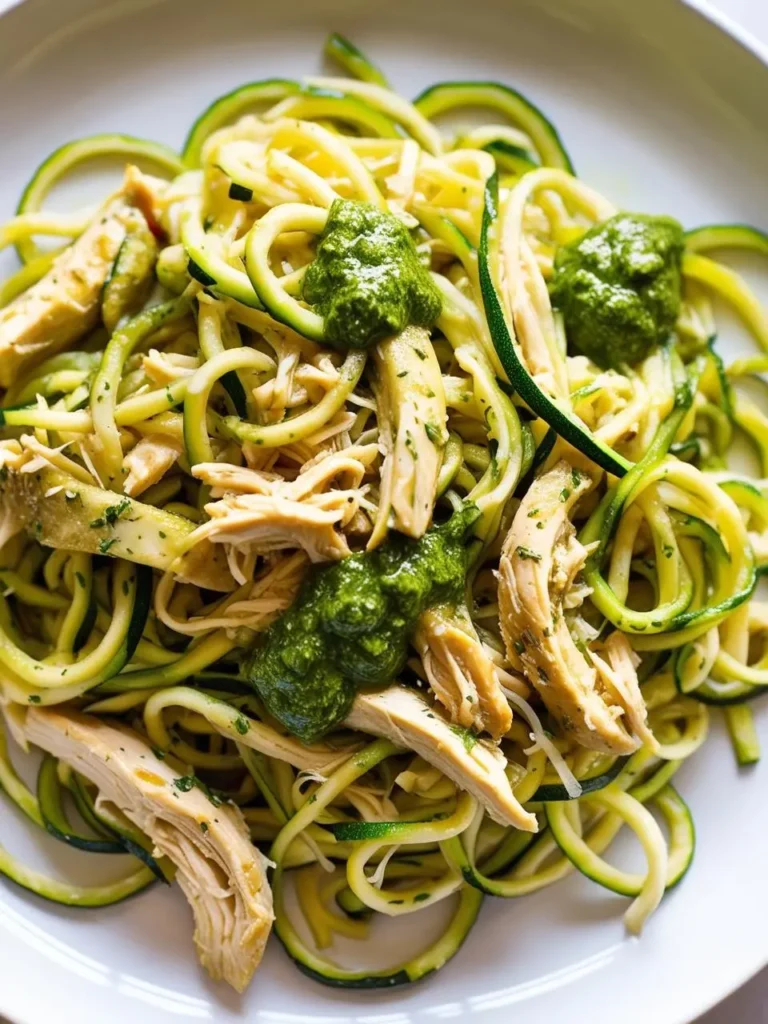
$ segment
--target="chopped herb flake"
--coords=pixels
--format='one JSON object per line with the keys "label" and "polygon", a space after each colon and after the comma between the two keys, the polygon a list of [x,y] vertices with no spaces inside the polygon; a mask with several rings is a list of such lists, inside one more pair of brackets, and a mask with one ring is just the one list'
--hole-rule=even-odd
{"label": "chopped herb flake", "polygon": [[200,779],[196,775],[192,774],[174,779],[174,786],[182,792],[189,792],[193,788],[199,788],[212,804],[216,807],[220,806],[223,802],[222,798],[214,792]]}
{"label": "chopped herb flake", "polygon": [[472,730],[458,725],[454,725],[450,727],[451,731],[460,738],[465,748],[469,753],[477,742],[478,737]]}

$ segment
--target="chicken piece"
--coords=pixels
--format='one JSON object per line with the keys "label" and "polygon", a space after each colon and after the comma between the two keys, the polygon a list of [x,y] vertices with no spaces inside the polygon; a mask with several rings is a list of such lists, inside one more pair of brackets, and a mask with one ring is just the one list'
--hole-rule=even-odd
{"label": "chicken piece", "polygon": [[524,362],[537,384],[550,395],[567,401],[569,396],[565,362],[559,354],[556,331],[548,289],[528,241],[521,236],[516,259],[511,253],[505,261],[507,279],[512,282],[509,290],[515,330],[522,352]]}
{"label": "chicken piece", "polygon": [[420,655],[433,692],[446,708],[453,722],[479,732],[488,731],[496,740],[508,732],[512,721],[511,709],[501,690],[493,665],[482,647],[466,608],[435,607],[428,610],[420,616],[413,641]]}
{"label": "chicken piece", "polygon": [[196,356],[187,355],[173,352],[163,352],[151,348],[148,353],[142,357],[142,368],[147,377],[156,384],[165,385],[185,377],[190,377],[200,365],[200,359]]}
{"label": "chicken piece", "polygon": [[38,282],[0,311],[0,386],[7,388],[34,365],[62,350],[96,326],[99,317],[102,289],[109,275],[130,223],[136,214],[121,191],[103,205],[86,231],[56,259],[50,271]]}
{"label": "chicken piece", "polygon": [[125,235],[101,293],[101,314],[104,325],[111,335],[122,320],[137,312],[147,299],[154,281],[154,270],[158,254],[158,244],[143,215],[139,210],[133,208]]}
{"label": "chicken piece", "polygon": [[[360,748],[359,737],[353,737],[340,746],[321,741],[310,744],[305,744],[292,735],[283,733],[269,725],[252,719],[247,719],[245,732],[240,730],[244,719],[239,715],[212,715],[208,719],[209,725],[223,737],[275,759],[286,762],[302,771],[330,774]],[[146,702],[145,717],[149,729],[151,716],[161,714],[167,708],[187,706],[189,696],[194,701],[199,692],[186,687],[180,686],[156,691]],[[213,710],[224,703],[215,698],[209,696],[205,701]],[[231,712],[230,705],[224,705],[225,709]],[[93,707],[99,710],[98,701]]]}
{"label": "chicken piece", "polygon": [[452,725],[442,715],[439,710],[414,691],[397,685],[380,692],[358,694],[344,723],[350,728],[389,739],[393,742],[415,752],[479,801],[495,821],[526,831],[536,832],[538,828],[536,817],[522,807],[515,797],[505,772],[506,760],[500,748],[476,737],[474,733]]}
{"label": "chicken piece", "polygon": [[184,585],[180,591],[175,591],[176,579],[167,575],[155,589],[155,611],[158,618],[176,632],[192,636],[207,632],[214,628],[231,630],[246,627],[258,632],[265,630],[279,615],[290,607],[297,595],[306,573],[307,559],[302,551],[270,557],[252,580],[248,580],[223,601],[217,601],[215,611],[204,607],[198,587]]}
{"label": "chicken piece", "polygon": [[658,743],[647,723],[647,710],[638,683],[636,671],[639,659],[633,650],[626,635],[615,630],[603,643],[601,652],[608,656],[608,665],[594,649],[590,652],[606,691],[610,692],[613,700],[622,707],[627,722],[635,736],[654,753],[658,748]]}
{"label": "chicken piece", "polygon": [[195,941],[201,962],[215,980],[225,979],[240,993],[245,989],[261,959],[273,922],[272,897],[266,876],[267,860],[252,843],[240,810],[229,804],[214,805],[202,789],[188,786],[166,760],[159,760],[145,741],[134,732],[82,714],[31,707],[28,712],[24,731],[27,740],[65,762],[92,782],[99,790],[98,803],[117,808],[153,841],[156,856],[167,856],[177,868],[177,879],[192,908],[195,920]]}
{"label": "chicken piece", "polygon": [[379,436],[385,456],[381,473],[380,502],[376,524],[368,546],[374,548],[385,539],[392,514],[392,526],[413,538],[423,537],[431,522],[444,448],[448,438],[446,402],[441,371],[428,332],[422,328],[412,326],[376,346],[374,353],[378,377],[377,397]]}
{"label": "chicken piece", "polygon": [[126,167],[125,182],[126,188],[130,189],[134,203],[142,213],[154,237],[163,242],[167,241],[166,233],[160,224],[167,204],[164,199],[170,183],[166,180],[143,172],[133,165]]}
{"label": "chicken piece", "polygon": [[[259,555],[282,549],[302,548],[313,562],[342,559],[351,553],[341,529],[351,522],[359,508],[362,481],[368,467],[378,455],[377,446],[372,444],[352,447],[338,452],[327,453],[305,465],[295,480],[287,481],[277,475],[221,463],[203,463],[192,468],[194,476],[211,486],[214,496],[224,494],[223,498],[204,506],[211,519],[199,528],[198,535],[214,542],[249,547]],[[333,482],[342,485],[334,489]]]}
{"label": "chicken piece", "polygon": [[[165,571],[172,570],[177,578],[211,590],[230,591],[236,587],[222,551],[203,538],[199,544],[189,542],[196,527],[190,520],[163,510],[88,484],[58,469],[51,461],[12,442],[18,449],[0,448],[0,461],[5,470],[0,476],[0,537],[9,537],[25,528],[33,533],[36,540],[47,547],[124,558]],[[62,454],[48,448],[53,460]],[[44,446],[38,444],[38,451],[45,451]]]}
{"label": "chicken piece", "polygon": [[157,436],[149,435],[142,438],[135,447],[124,456],[123,467],[127,474],[124,483],[125,495],[135,497],[159,481],[174,464],[181,453],[181,444],[173,438],[166,436]]}
{"label": "chicken piece", "polygon": [[[580,650],[570,633],[563,609],[588,552],[577,539],[568,513],[593,484],[590,477],[561,460],[553,469],[536,480],[521,503],[503,546],[499,570],[499,598],[500,622],[509,662],[521,667],[567,735],[586,748],[618,754],[629,754],[641,745],[639,722],[645,722],[645,710],[633,666],[621,656],[621,679],[608,678],[588,652]],[[614,642],[608,654],[615,661],[620,653]]]}
{"label": "chicken piece", "polygon": [[343,495],[329,502],[326,508],[293,501],[279,496],[251,496],[233,497],[205,506],[214,526],[207,532],[211,540],[238,545],[254,544],[259,554],[292,548],[302,548],[313,562],[341,559],[349,555],[350,550],[343,534],[335,527],[344,524],[347,501]]}

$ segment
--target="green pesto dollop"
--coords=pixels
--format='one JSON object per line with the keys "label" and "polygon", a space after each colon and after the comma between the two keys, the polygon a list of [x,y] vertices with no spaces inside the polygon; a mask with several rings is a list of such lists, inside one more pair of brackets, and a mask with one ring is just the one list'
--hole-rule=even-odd
{"label": "green pesto dollop", "polygon": [[553,302],[562,311],[569,345],[604,368],[618,368],[625,364],[634,365],[648,355],[670,335],[679,312],[681,299],[681,263],[684,245],[683,231],[679,223],[671,217],[621,213],[588,231],[576,241],[560,248],[555,257],[555,273],[551,288]]}
{"label": "green pesto dollop", "polygon": [[325,228],[317,249],[316,258],[307,270],[303,282],[303,296],[323,318],[326,341],[345,348],[365,348],[410,326],[431,327],[440,315],[441,297],[428,272],[420,261],[412,238],[405,226],[395,217],[366,202],[338,199],[331,205]]}
{"label": "green pesto dollop", "polygon": [[465,538],[480,513],[475,505],[465,504],[447,523],[431,528],[418,542],[396,533],[375,551],[356,554],[334,564],[314,568],[290,608],[260,637],[257,645],[244,663],[245,675],[258,692],[270,713],[302,741],[310,742],[342,723],[359,688],[383,688],[395,678],[405,663],[409,638],[421,613],[431,605],[459,603],[463,593],[467,563]]}

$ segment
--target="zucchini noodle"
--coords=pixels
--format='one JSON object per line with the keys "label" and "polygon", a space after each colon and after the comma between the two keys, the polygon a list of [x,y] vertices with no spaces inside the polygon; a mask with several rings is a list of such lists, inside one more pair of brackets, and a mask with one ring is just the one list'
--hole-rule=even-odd
{"label": "zucchini noodle", "polygon": [[[63,145],[37,168],[0,236],[0,246],[15,245],[23,265],[0,286],[0,706],[9,736],[26,748],[30,721],[94,723],[154,757],[180,793],[202,793],[214,810],[195,825],[200,843],[218,843],[221,806],[269,877],[277,937],[303,973],[333,987],[384,988],[415,981],[450,960],[475,923],[484,895],[517,899],[577,871],[627,900],[626,927],[637,934],[691,863],[695,840],[692,816],[670,780],[706,741],[713,716],[723,714],[740,765],[760,757],[751,701],[768,689],[768,606],[753,595],[768,561],[768,413],[740,392],[742,379],[768,370],[764,353],[723,366],[713,298],[732,307],[761,349],[768,348],[767,312],[737,272],[711,255],[738,248],[767,253],[766,235],[744,225],[710,225],[679,236],[675,315],[651,347],[596,362],[576,340],[563,269],[584,240],[622,220],[613,203],[578,179],[559,134],[538,108],[510,87],[492,82],[440,82],[409,102],[356,45],[334,33],[324,51],[349,76],[251,82],[214,101],[192,126],[181,155],[160,144],[110,133]],[[141,864],[112,886],[79,887],[42,876],[0,845],[0,875],[52,901],[75,907],[106,906],[162,880],[194,890],[187,862],[138,815],[101,792],[109,756],[89,775],[86,755],[46,752],[34,794],[21,780],[0,727],[0,788],[34,826],[84,852],[129,853]],[[368,943],[371,919],[414,914],[445,899],[454,905],[445,933],[421,953],[394,966],[355,971],[334,961],[336,937]],[[64,213],[47,210],[47,193],[76,166],[105,157],[129,164],[122,186],[101,205]],[[611,843],[628,831],[641,843],[646,867],[630,873],[610,863]],[[213,900],[242,895],[219,847],[216,879],[199,883]],[[743,433],[757,456],[753,475],[729,467],[729,450]],[[369,219],[350,243],[334,235],[341,209]],[[264,684],[279,638],[287,639],[278,697]],[[285,709],[291,701],[318,714],[322,728],[304,734]],[[349,337],[329,326],[333,303],[350,302]],[[465,524],[456,554],[433,555],[458,520]],[[487,111],[485,125],[461,124],[466,109]],[[334,687],[350,683],[354,691],[338,713]],[[342,572],[358,573],[359,590],[340,592]],[[343,258],[345,278],[334,277],[324,261]],[[37,248],[40,236],[59,239],[55,252]],[[87,828],[70,824],[71,803]]]}

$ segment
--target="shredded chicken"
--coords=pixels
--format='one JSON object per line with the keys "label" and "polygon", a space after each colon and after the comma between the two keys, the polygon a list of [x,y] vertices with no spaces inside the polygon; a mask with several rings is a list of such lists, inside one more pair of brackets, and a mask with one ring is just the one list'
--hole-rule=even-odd
{"label": "shredded chicken", "polygon": [[181,443],[168,436],[149,435],[142,438],[135,447],[124,456],[123,466],[127,474],[124,483],[124,491],[126,495],[133,497],[137,496],[154,484],[160,481],[167,471],[174,465],[182,451]]}
{"label": "shredded chicken", "polygon": [[156,349],[151,349],[148,353],[142,357],[141,365],[147,377],[155,383],[165,385],[181,378],[191,376],[199,365],[198,357],[176,353],[161,352]]}
{"label": "shredded chicken", "polygon": [[348,727],[374,735],[384,737],[418,754],[479,801],[496,822],[534,833],[538,827],[535,815],[525,810],[517,800],[505,773],[506,759],[499,748],[446,720],[435,705],[431,705],[413,690],[396,685],[378,693],[359,693],[345,722]]}
{"label": "shredded chicken", "polygon": [[615,630],[603,643],[601,654],[607,654],[608,664],[593,648],[591,656],[601,678],[603,687],[610,694],[613,701],[623,709],[627,724],[635,735],[651,750],[657,749],[657,742],[647,723],[647,709],[638,685],[636,670],[640,660],[632,648],[626,635]]}
{"label": "shredded chicken", "polygon": [[101,292],[126,233],[126,228],[133,214],[123,188],[102,206],[85,232],[56,259],[50,271],[38,282],[0,311],[0,386],[8,388],[37,363],[67,347],[94,327],[99,319]]}
{"label": "shredded chicken", "polygon": [[176,581],[171,573],[159,580],[155,593],[155,610],[158,618],[176,632],[192,636],[221,628],[233,630],[245,627],[260,631],[266,629],[278,615],[292,605],[305,574],[307,559],[303,552],[294,552],[289,555],[279,555],[271,557],[265,570],[252,580],[248,580],[235,591],[214,606],[203,607],[200,603],[198,587],[188,587],[191,599],[196,602],[195,613],[182,616],[171,599]]}
{"label": "shredded chicken", "polygon": [[[277,355],[277,367],[275,375],[252,390],[253,398],[265,422],[279,422],[284,416],[287,409],[308,400],[306,388],[295,386],[295,377],[301,354],[301,348],[273,330],[264,334]],[[328,379],[327,387],[331,387],[338,375],[334,378]]]}
{"label": "shredded chicken", "polygon": [[0,475],[0,538],[8,539],[23,529],[33,529],[37,539],[50,547],[101,554],[102,541],[107,539],[111,556],[126,557],[164,571],[172,568],[178,578],[208,589],[230,592],[236,586],[221,550],[203,538],[190,549],[188,543],[193,526],[188,520],[132,499],[130,503],[130,517],[121,513],[109,523],[106,517],[109,509],[115,506],[114,493],[88,483],[91,478],[88,472],[67,458],[61,449],[52,449],[26,434],[21,442],[14,440],[0,442],[0,464],[6,471]]}
{"label": "shredded chicken", "polygon": [[24,735],[28,741],[56,756],[92,782],[100,790],[97,803],[115,807],[152,839],[155,855],[168,857],[177,868],[177,880],[189,901],[195,917],[195,941],[201,962],[215,980],[224,979],[239,991],[244,991],[261,959],[273,922],[272,898],[266,875],[267,861],[251,841],[242,813],[233,804],[214,805],[201,789],[180,784],[181,776],[167,760],[159,760],[138,734],[93,717],[33,707],[27,713]]}
{"label": "shredded chicken", "polygon": [[591,478],[562,461],[533,483],[518,509],[503,547],[499,571],[500,622],[510,664],[521,667],[565,732],[587,748],[620,754],[635,751],[643,741],[655,746],[645,724],[645,710],[631,657],[618,639],[606,645],[610,666],[573,640],[564,612],[564,603],[588,554],[577,539],[568,515],[575,504],[591,487]]}
{"label": "shredded chicken", "polygon": [[377,394],[379,441],[385,457],[381,472],[381,497],[377,521],[368,546],[373,548],[385,539],[390,522],[401,532],[419,539],[430,526],[446,439],[446,402],[441,371],[428,332],[421,328],[410,327],[379,344],[374,353],[378,377]]}
{"label": "shredded chicken", "polygon": [[125,181],[126,188],[130,189],[135,204],[144,216],[151,230],[155,236],[160,237],[164,233],[160,225],[164,207],[163,197],[169,188],[169,181],[142,172],[135,165],[130,165],[126,168]]}
{"label": "shredded chicken", "polygon": [[196,530],[197,538],[247,548],[253,553],[262,554],[284,549],[302,548],[312,561],[337,560],[351,553],[342,529],[352,521],[360,507],[365,473],[378,455],[378,448],[373,444],[347,448],[337,452],[324,452],[304,465],[295,480],[289,481],[276,474],[222,463],[199,464],[192,469],[194,476],[211,486],[213,496],[222,498],[205,506],[211,519]]}
{"label": "shredded chicken", "polygon": [[492,663],[485,652],[466,610],[437,607],[428,610],[420,617],[414,637],[414,643],[421,656],[426,674],[434,693],[447,710],[453,722],[480,732],[487,731],[497,740],[511,727],[512,715],[509,705],[502,692]]}

